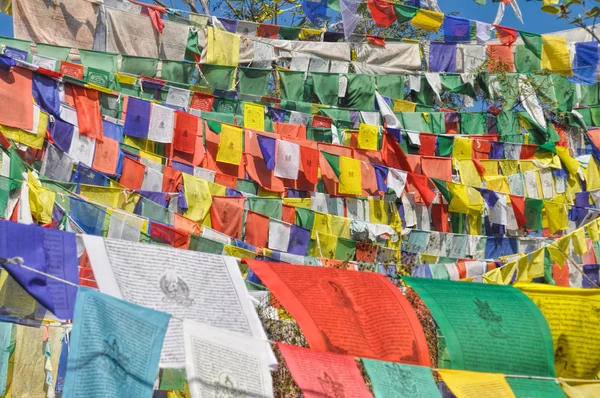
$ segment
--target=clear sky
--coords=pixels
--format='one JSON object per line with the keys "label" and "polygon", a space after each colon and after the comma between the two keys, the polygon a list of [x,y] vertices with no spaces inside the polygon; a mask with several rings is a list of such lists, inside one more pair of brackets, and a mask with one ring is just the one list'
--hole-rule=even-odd
{"label": "clear sky", "polygon": [[[563,20],[559,20],[554,16],[541,11],[541,1],[533,1],[517,0],[522,11],[525,24],[521,24],[519,20],[515,17],[511,7],[507,7],[502,25],[534,33],[545,33],[569,28],[569,25]],[[459,12],[460,16],[481,21],[490,23],[494,20],[498,7],[498,3],[492,3],[492,0],[488,0],[487,4],[482,6],[477,4],[474,0],[438,0],[439,5],[444,13]],[[10,16],[4,14],[0,14],[0,35],[13,37],[12,20]],[[189,9],[179,0],[174,0],[175,6],[182,9]],[[150,3],[150,0],[142,0]],[[218,0],[211,0],[212,3]]]}

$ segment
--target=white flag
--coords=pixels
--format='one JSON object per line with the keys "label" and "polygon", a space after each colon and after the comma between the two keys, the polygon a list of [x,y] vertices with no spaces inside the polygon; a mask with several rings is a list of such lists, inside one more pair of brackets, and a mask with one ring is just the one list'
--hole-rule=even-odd
{"label": "white flag", "polygon": [[173,109],[156,104],[152,104],[149,128],[148,139],[152,141],[164,143],[170,143],[172,142],[174,126],[174,111]]}
{"label": "white flag", "polygon": [[299,145],[289,142],[281,140],[277,140],[277,151],[274,176],[278,177],[296,180],[298,177],[300,154],[300,149]]}

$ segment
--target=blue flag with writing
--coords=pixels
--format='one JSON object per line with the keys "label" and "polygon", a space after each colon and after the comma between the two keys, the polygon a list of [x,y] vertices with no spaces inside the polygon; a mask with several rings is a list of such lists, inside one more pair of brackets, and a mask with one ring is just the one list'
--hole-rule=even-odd
{"label": "blue flag with writing", "polygon": [[62,396],[69,397],[102,398],[107,397],[151,397],[155,379],[159,369],[159,361],[165,335],[171,315],[138,305],[80,286],[77,296],[65,382]]}

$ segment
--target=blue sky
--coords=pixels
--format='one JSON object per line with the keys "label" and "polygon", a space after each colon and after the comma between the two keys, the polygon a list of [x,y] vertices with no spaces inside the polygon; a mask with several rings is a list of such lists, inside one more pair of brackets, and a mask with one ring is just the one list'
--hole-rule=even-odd
{"label": "blue sky", "polygon": [[[559,20],[554,16],[540,11],[541,1],[532,1],[518,0],[520,7],[522,11],[525,24],[521,24],[515,16],[511,8],[508,6],[502,24],[502,25],[519,29],[534,33],[545,33],[569,28],[569,25],[563,20]],[[490,0],[483,6],[479,5],[473,0],[438,0],[441,10],[446,13],[459,12],[462,17],[468,18],[490,23],[494,20],[497,11],[498,3],[494,3]],[[12,20],[10,16],[4,14],[0,14],[0,35],[13,37]],[[176,7],[183,9],[188,9],[180,0],[173,0]],[[152,2],[149,0],[142,0],[148,2]]]}

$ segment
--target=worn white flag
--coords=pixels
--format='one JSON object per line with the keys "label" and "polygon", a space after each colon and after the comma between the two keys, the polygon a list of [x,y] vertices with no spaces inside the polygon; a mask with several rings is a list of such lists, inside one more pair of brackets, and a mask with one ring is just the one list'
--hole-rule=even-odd
{"label": "worn white flag", "polygon": [[300,149],[299,145],[287,141],[277,140],[277,151],[274,175],[277,177],[296,180],[298,177],[300,158]]}

